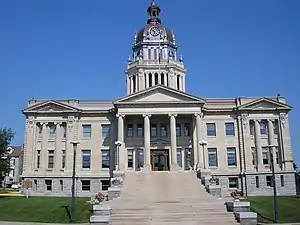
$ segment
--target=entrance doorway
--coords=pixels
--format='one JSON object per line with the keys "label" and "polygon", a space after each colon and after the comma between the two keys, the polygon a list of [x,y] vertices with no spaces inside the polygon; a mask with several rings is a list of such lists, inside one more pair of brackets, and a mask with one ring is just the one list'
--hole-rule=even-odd
{"label": "entrance doorway", "polygon": [[152,171],[169,171],[169,150],[163,149],[154,149],[152,150],[151,151],[151,163]]}

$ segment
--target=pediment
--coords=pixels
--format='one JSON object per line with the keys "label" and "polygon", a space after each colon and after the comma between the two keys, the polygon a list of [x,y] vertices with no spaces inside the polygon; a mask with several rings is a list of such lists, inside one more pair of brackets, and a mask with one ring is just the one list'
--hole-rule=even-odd
{"label": "pediment", "polygon": [[239,109],[244,110],[271,110],[280,109],[291,110],[292,108],[292,107],[284,103],[279,102],[272,99],[266,98],[261,98],[247,103],[239,107]]}
{"label": "pediment", "polygon": [[78,109],[72,106],[66,105],[66,104],[55,101],[46,101],[29,107],[21,111],[24,113],[33,112],[41,113],[43,112],[47,113],[64,112],[77,112],[78,110]]}
{"label": "pediment", "polygon": [[195,102],[202,103],[206,102],[202,99],[195,96],[190,95],[164,86],[158,85],[147,89],[140,92],[135,93],[125,97],[117,100],[114,102],[115,104],[130,103],[170,103],[191,102]]}

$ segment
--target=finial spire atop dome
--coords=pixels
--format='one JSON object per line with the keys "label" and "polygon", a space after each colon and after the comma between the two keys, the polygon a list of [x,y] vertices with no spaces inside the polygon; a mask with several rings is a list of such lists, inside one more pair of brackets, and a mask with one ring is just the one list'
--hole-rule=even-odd
{"label": "finial spire atop dome", "polygon": [[160,10],[159,6],[158,6],[154,0],[153,0],[147,10],[148,16],[149,18],[147,22],[148,24],[153,23],[159,23],[160,25],[161,21],[159,17],[160,11]]}

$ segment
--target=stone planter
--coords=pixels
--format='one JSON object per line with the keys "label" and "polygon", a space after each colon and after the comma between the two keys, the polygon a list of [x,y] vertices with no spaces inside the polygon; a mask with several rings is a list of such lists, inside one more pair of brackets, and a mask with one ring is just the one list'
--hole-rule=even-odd
{"label": "stone planter", "polygon": [[92,206],[92,215],[90,218],[90,222],[91,224],[100,225],[107,225],[111,224],[110,218],[111,212],[111,208],[109,205],[105,204],[96,204]]}
{"label": "stone planter", "polygon": [[221,197],[221,186],[219,185],[214,185],[210,184],[209,186],[208,184],[208,192],[212,195],[216,197]]}
{"label": "stone planter", "polygon": [[250,212],[250,202],[242,202],[238,200],[239,201],[226,202],[226,207],[228,212],[235,212],[233,213],[240,212]]}
{"label": "stone planter", "polygon": [[109,187],[108,190],[108,201],[112,200],[112,199],[120,197],[121,189],[120,187]]}
{"label": "stone planter", "polygon": [[251,212],[238,212],[234,215],[236,215],[236,218],[238,222],[242,225],[257,225],[257,213]]}

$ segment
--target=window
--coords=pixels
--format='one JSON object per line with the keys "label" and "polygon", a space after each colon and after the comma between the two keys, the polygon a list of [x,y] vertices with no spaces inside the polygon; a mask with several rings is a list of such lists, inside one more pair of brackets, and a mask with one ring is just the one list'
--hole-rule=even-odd
{"label": "window", "polygon": [[54,168],[54,150],[48,150],[48,168],[50,169]]}
{"label": "window", "polygon": [[181,156],[182,152],[181,154],[182,150],[181,148],[177,148],[177,163],[179,167],[182,167],[182,154]]}
{"label": "window", "polygon": [[66,150],[62,150],[62,161],[61,168],[64,169],[66,165]]}
{"label": "window", "polygon": [[63,191],[63,180],[60,180],[60,190]]}
{"label": "window", "polygon": [[256,176],[256,188],[259,188],[259,176]]}
{"label": "window", "polygon": [[83,131],[83,138],[91,138],[91,125],[82,125]]}
{"label": "window", "polygon": [[256,148],[255,147],[251,147],[252,157],[252,165],[256,165]]}
{"label": "window", "polygon": [[155,124],[151,124],[151,137],[157,137],[157,125]]}
{"label": "window", "polygon": [[228,178],[229,184],[229,188],[238,188],[239,186],[238,182],[238,178],[236,177],[230,177]]}
{"label": "window", "polygon": [[279,164],[279,150],[278,146],[275,146],[276,158],[276,164]]}
{"label": "window", "polygon": [[227,160],[228,166],[235,166],[237,165],[236,154],[236,148],[234,147],[230,147],[228,148],[227,149]]}
{"label": "window", "polygon": [[102,180],[101,182],[103,192],[104,191],[108,190],[108,189],[110,186],[110,180]]}
{"label": "window", "polygon": [[143,124],[137,124],[137,136],[139,137],[143,137]]}
{"label": "window", "polygon": [[268,187],[273,187],[272,176],[266,176],[266,183]]}
{"label": "window", "polygon": [[284,181],[284,175],[280,175],[281,188],[282,187],[283,187],[285,182]]}
{"label": "window", "polygon": [[161,137],[167,137],[167,124],[161,124],[161,128],[160,126],[161,130]]}
{"label": "window", "polygon": [[52,180],[45,180],[46,190],[48,191],[52,191]]}
{"label": "window", "polygon": [[102,168],[110,168],[110,151],[108,150],[101,150],[102,164]]}
{"label": "window", "polygon": [[127,156],[128,162],[127,167],[129,168],[133,168],[133,149],[128,149],[127,152]]}
{"label": "window", "polygon": [[90,160],[91,156],[91,151],[89,150],[82,150],[82,168],[85,169],[90,169],[90,164],[91,164]]}
{"label": "window", "polygon": [[207,128],[207,136],[216,136],[216,128],[215,123],[208,123],[206,124]]}
{"label": "window", "polygon": [[217,153],[217,148],[209,148],[207,149],[208,153],[208,162],[210,167],[216,167],[218,166]]}
{"label": "window", "polygon": [[127,124],[127,137],[133,137],[133,124]]}
{"label": "window", "polygon": [[180,123],[176,123],[176,137],[180,137],[181,135],[181,124]]}
{"label": "window", "polygon": [[82,180],[81,183],[82,187],[82,191],[90,191],[90,180]]}
{"label": "window", "polygon": [[144,151],[143,149],[137,149],[137,155],[138,153],[137,160],[137,164],[138,168],[139,168],[143,167],[144,163],[144,153],[143,155]]}
{"label": "window", "polygon": [[184,136],[190,136],[190,127],[188,123],[185,123],[184,126]]}
{"label": "window", "polygon": [[34,186],[36,192],[37,190],[37,186],[38,188],[37,181],[38,180],[34,180]]}
{"label": "window", "polygon": [[234,124],[235,123],[225,123],[226,131],[226,136],[234,136],[235,135]]}
{"label": "window", "polygon": [[66,138],[66,134],[67,130],[66,125],[64,122],[62,126],[61,125],[62,131],[62,138]]}
{"label": "window", "polygon": [[277,120],[276,120],[272,122],[273,124],[273,129],[274,135],[278,135],[278,124]]}
{"label": "window", "polygon": [[267,122],[264,120],[263,120],[259,122],[260,128],[260,134],[263,135],[267,135]]}
{"label": "window", "polygon": [[252,120],[249,121],[250,135],[253,136],[254,134],[254,121]]}
{"label": "window", "polygon": [[38,131],[38,138],[41,138],[42,136],[42,134],[43,128],[41,124],[39,124],[37,125]]}
{"label": "window", "polygon": [[190,162],[192,162],[191,158],[192,152],[191,153],[191,148],[185,148],[185,170],[190,170],[191,166],[192,168],[192,163]]}
{"label": "window", "polygon": [[48,125],[49,129],[49,138],[52,138],[50,139],[55,138],[56,129],[56,125],[53,123],[51,123]]}
{"label": "window", "polygon": [[103,124],[101,125],[102,131],[102,137],[103,139],[108,138],[110,138],[111,134],[111,125],[109,124]]}
{"label": "window", "polygon": [[265,165],[269,165],[269,154],[268,147],[262,147],[262,151],[263,163]]}
{"label": "window", "polygon": [[36,163],[37,168],[40,168],[40,164],[41,154],[41,150],[37,150],[37,162],[36,160],[37,165]]}

